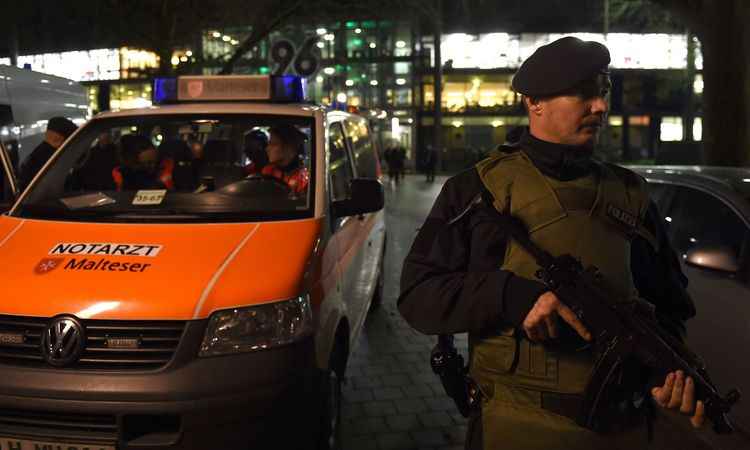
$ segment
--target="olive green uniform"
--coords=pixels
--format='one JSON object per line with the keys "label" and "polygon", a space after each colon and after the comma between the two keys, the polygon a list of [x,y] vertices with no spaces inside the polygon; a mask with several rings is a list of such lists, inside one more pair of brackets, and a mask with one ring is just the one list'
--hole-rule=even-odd
{"label": "olive green uniform", "polygon": [[[620,301],[628,301],[637,295],[630,269],[631,240],[636,233],[655,246],[656,238],[641,226],[648,207],[648,198],[644,180],[632,173],[615,166],[600,164],[586,176],[567,181],[546,177],[536,168],[523,151],[511,153],[496,152],[477,166],[480,178],[494,199],[494,207],[502,213],[509,213],[525,222],[533,242],[554,255],[571,254],[580,258],[584,266],[593,265],[599,269],[609,290],[617,293]],[[478,383],[483,394],[482,411],[483,440],[485,449],[513,448],[518,449],[564,448],[569,449],[611,449],[617,443],[629,448],[639,448],[646,443],[642,412],[625,411],[620,415],[607,418],[612,429],[602,435],[576,425],[573,419],[542,408],[543,403],[573,401],[582,397],[594,363],[592,351],[552,350],[546,344],[533,343],[512,327],[506,327],[499,335],[481,338],[471,335],[472,355],[470,373]],[[535,260],[514,241],[507,246],[501,269],[532,280],[539,267]]]}

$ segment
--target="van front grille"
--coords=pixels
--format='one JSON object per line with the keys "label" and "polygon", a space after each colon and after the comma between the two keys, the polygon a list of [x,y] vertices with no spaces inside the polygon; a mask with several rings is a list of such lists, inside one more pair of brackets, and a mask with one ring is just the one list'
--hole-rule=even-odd
{"label": "van front grille", "polygon": [[76,439],[84,439],[88,441],[114,442],[119,432],[115,415],[83,414],[64,412],[48,412],[14,409],[0,409],[0,432],[16,435],[23,435],[34,436],[38,438],[49,437],[57,440],[61,438]]}
{"label": "van front grille", "polygon": [[[172,358],[181,339],[185,326],[185,321],[131,321],[81,320],[85,330],[86,341],[85,349],[78,361],[64,368],[71,370],[154,370],[166,365]],[[6,364],[41,367],[51,367],[44,361],[41,344],[41,336],[50,319],[12,316],[0,316],[0,364]]]}

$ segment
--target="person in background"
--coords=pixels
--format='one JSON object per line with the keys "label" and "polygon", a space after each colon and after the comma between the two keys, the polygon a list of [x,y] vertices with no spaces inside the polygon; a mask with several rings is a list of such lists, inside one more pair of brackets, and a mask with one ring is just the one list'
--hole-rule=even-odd
{"label": "person in background", "polygon": [[394,159],[396,163],[396,168],[397,180],[403,180],[404,174],[406,155],[406,148],[400,145],[396,145],[394,153]]}
{"label": "person in background", "polygon": [[120,140],[122,164],[112,169],[112,177],[118,191],[127,190],[154,189],[173,189],[174,185],[172,177],[174,162],[170,158],[160,162],[159,153],[149,139],[140,135],[124,135]]}
{"label": "person in background", "polygon": [[200,168],[200,159],[195,159],[195,153],[192,146],[185,141],[179,138],[164,140],[159,146],[157,150],[162,162],[161,163],[163,167],[173,166],[172,175],[172,179],[175,189],[179,191],[190,191],[196,188],[198,184],[198,177],[196,173]]}
{"label": "person in background", "polygon": [[101,132],[97,139],[96,143],[88,152],[85,160],[81,166],[76,172],[75,180],[77,189],[88,190],[113,190],[115,187],[111,174],[112,170],[117,166],[117,148],[114,144],[109,131]]}
{"label": "person in background", "polygon": [[265,165],[268,164],[268,156],[266,151],[269,141],[268,135],[260,129],[254,129],[246,134],[244,138],[244,147],[243,152],[250,163],[244,167],[247,175],[261,172]]}
{"label": "person in background", "polygon": [[28,185],[37,173],[68,137],[76,131],[77,127],[73,122],[66,118],[60,116],[51,118],[48,122],[45,134],[44,141],[35,148],[21,166],[19,176],[19,182],[22,189]]}
{"label": "person in background", "polygon": [[387,148],[384,154],[385,159],[388,165],[388,171],[389,179],[397,185],[403,176],[403,168],[405,156],[405,149],[399,146],[395,140],[391,146]]}
{"label": "person in background", "polygon": [[431,145],[427,145],[423,150],[422,159],[422,165],[425,172],[427,182],[434,182],[437,159],[436,151]]}

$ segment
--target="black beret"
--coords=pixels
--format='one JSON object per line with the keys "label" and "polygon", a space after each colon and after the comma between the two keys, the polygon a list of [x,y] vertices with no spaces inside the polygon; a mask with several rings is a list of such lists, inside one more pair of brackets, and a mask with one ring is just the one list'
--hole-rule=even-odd
{"label": "black beret", "polygon": [[64,117],[57,116],[49,119],[47,126],[47,130],[51,130],[56,132],[62,135],[66,138],[70,136],[78,128],[73,122],[68,119]]}
{"label": "black beret", "polygon": [[589,78],[598,73],[605,73],[610,62],[610,55],[608,50],[604,45],[594,41],[584,41],[574,37],[568,36],[538,48],[530,57],[525,60],[514,76],[512,82],[512,87],[515,91],[528,96],[544,96],[553,95],[573,87],[580,82]]}

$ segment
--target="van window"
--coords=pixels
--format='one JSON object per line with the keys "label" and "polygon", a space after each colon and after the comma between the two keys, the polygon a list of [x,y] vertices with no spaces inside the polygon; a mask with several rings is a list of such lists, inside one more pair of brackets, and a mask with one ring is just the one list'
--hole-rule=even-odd
{"label": "van window", "polygon": [[675,189],[675,197],[667,215],[667,229],[673,245],[679,253],[684,254],[694,245],[714,245],[733,249],[738,259],[744,242],[748,235],[748,230],[741,218],[721,200],[705,192],[690,188],[678,186]]}
{"label": "van window", "polygon": [[342,128],[339,123],[334,123],[329,130],[330,169],[331,187],[331,201],[342,200],[348,198],[350,193],[350,183],[353,178],[353,173]]}
{"label": "van window", "polygon": [[313,185],[315,140],[313,118],[247,114],[227,115],[191,113],[187,114],[119,117],[93,120],[72,139],[33,187],[14,214],[24,217],[96,221],[159,222],[202,221],[206,222],[276,220],[310,217],[313,211]]}
{"label": "van window", "polygon": [[349,141],[353,154],[356,171],[357,178],[377,178],[377,158],[366,120],[362,118],[350,118],[345,121],[347,140]]}

